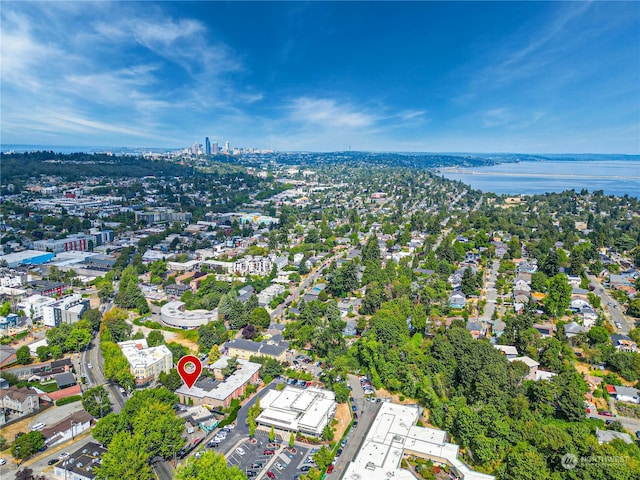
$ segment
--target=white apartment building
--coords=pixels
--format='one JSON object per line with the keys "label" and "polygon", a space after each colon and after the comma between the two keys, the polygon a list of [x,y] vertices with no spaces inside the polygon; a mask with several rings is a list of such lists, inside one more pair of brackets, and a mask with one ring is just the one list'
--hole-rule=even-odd
{"label": "white apartment building", "polygon": [[164,372],[168,374],[173,364],[173,359],[171,351],[164,345],[149,348],[146,339],[132,340],[117,343],[121,349],[130,366],[130,371],[135,378],[136,386],[142,386],[157,380],[160,373]]}
{"label": "white apartment building", "polygon": [[43,311],[44,307],[49,306],[57,302],[56,299],[38,294],[34,294],[26,298],[19,303],[17,307],[25,312],[25,315],[33,319],[34,320],[43,318]]}
{"label": "white apartment building", "polygon": [[[56,327],[63,323],[75,323],[79,321],[84,313],[89,307],[89,301],[85,299],[79,294],[73,294],[45,305],[42,308],[42,313],[43,323],[45,326]],[[27,316],[31,310],[25,310]]]}
{"label": "white apartment building", "polygon": [[265,306],[269,304],[274,298],[281,294],[285,291],[285,286],[278,284],[272,284],[264,289],[257,295],[258,299],[259,306]]}

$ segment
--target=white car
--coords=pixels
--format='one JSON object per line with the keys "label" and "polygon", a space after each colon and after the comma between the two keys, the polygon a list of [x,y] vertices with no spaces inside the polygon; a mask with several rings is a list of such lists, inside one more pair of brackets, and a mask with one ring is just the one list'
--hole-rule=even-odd
{"label": "white car", "polygon": [[32,431],[39,431],[45,428],[46,427],[46,423],[42,423],[42,422],[34,425],[29,429]]}
{"label": "white car", "polygon": [[60,454],[58,458],[61,460],[62,460],[70,456],[71,455],[67,452],[64,452]]}
{"label": "white car", "polygon": [[237,449],[236,447],[236,452],[240,455],[245,455],[245,453],[246,453],[244,449],[240,447],[238,447]]}
{"label": "white car", "polygon": [[88,369],[91,369],[92,368],[92,364],[90,363],[87,364]]}
{"label": "white car", "polygon": [[0,466],[1,466],[6,464],[6,460],[4,459],[0,459]]}

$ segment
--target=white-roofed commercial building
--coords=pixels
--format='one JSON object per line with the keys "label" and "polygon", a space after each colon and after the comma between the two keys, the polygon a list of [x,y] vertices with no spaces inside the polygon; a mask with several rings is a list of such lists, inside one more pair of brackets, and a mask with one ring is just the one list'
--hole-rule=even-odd
{"label": "white-roofed commercial building", "polygon": [[312,387],[304,389],[287,386],[281,391],[273,390],[268,392],[260,401],[263,410],[256,420],[257,424],[288,431],[298,432],[306,435],[321,436],[325,426],[329,424],[334,416],[337,406],[334,393],[328,390]]}
{"label": "white-roofed commercial building", "polygon": [[205,310],[186,310],[184,302],[176,301],[165,303],[161,310],[161,319],[164,324],[171,327],[185,329],[193,329],[210,322],[218,320],[218,308],[211,311]]}
{"label": "white-roofed commercial building", "polygon": [[401,468],[401,461],[403,457],[410,455],[431,460],[435,464],[448,465],[450,469],[450,478],[464,480],[494,480],[494,476],[474,471],[458,458],[459,446],[446,442],[447,432],[415,425],[420,416],[421,408],[416,405],[399,405],[391,403],[383,403],[356,456],[347,468],[341,480],[387,480],[391,477],[395,480],[417,480],[414,474],[408,470]]}

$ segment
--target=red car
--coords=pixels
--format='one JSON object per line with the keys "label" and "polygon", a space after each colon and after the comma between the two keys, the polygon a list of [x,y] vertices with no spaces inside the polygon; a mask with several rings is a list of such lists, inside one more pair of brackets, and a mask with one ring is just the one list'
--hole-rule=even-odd
{"label": "red car", "polygon": [[612,412],[607,411],[598,412],[601,414],[599,415],[611,417],[615,416],[611,413]]}
{"label": "red car", "polygon": [[264,455],[274,455],[275,453],[275,451],[271,449],[265,449],[263,452]]}
{"label": "red car", "polygon": [[267,474],[268,478],[273,479],[275,479],[275,475],[272,471],[268,471]]}
{"label": "red car", "polygon": [[334,465],[332,464],[330,464],[327,470],[327,474],[331,474],[332,473],[334,469]]}

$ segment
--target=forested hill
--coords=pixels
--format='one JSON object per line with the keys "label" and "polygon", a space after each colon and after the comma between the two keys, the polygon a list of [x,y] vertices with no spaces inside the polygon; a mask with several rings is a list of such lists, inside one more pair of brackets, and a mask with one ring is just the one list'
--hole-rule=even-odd
{"label": "forested hill", "polygon": [[67,181],[75,181],[83,178],[103,176],[112,178],[125,177],[164,176],[184,176],[194,174],[194,168],[164,161],[147,160],[141,157],[131,156],[115,156],[104,154],[93,154],[83,153],[63,154],[50,151],[33,152],[6,154],[0,154],[0,163],[2,167],[2,185],[18,181],[26,181],[31,177],[42,175],[53,175],[61,177]]}

